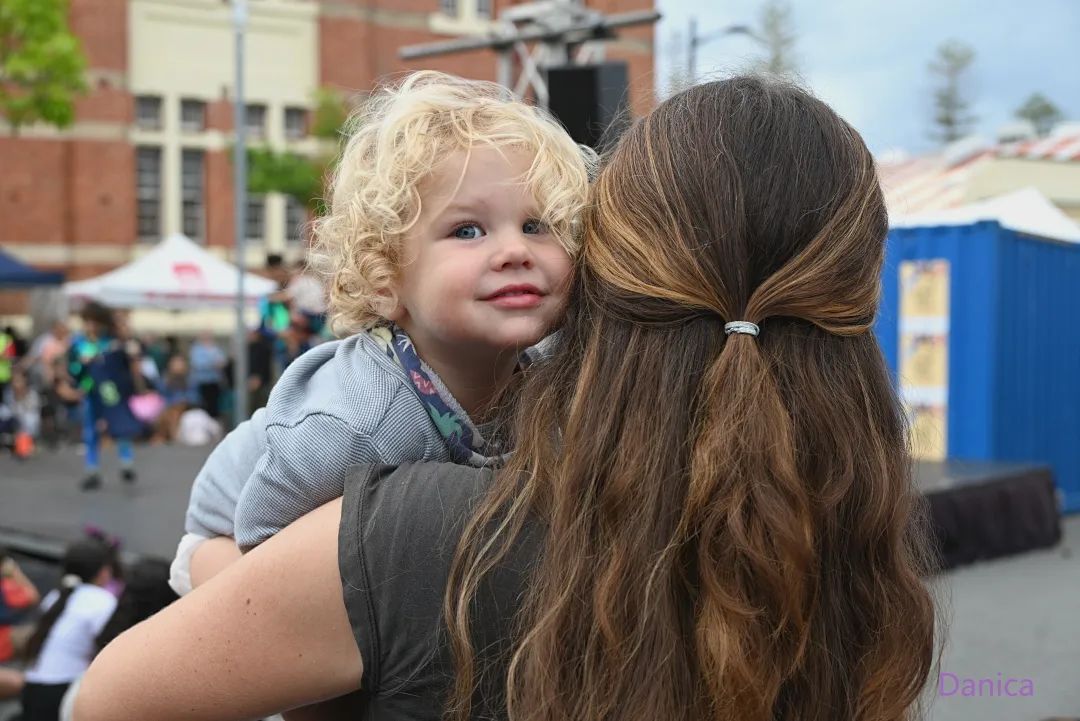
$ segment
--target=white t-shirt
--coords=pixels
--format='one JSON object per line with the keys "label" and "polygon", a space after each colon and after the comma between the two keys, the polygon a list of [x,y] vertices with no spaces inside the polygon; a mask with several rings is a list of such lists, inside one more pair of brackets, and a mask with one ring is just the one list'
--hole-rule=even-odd
{"label": "white t-shirt", "polygon": [[[83,583],[74,590],[63,611],[52,627],[33,666],[26,671],[25,678],[27,682],[42,684],[60,684],[72,682],[86,671],[96,651],[95,639],[112,615],[117,605],[117,600],[111,593],[100,587]],[[46,596],[41,605],[42,611],[47,611],[59,597],[59,592],[54,590]]]}

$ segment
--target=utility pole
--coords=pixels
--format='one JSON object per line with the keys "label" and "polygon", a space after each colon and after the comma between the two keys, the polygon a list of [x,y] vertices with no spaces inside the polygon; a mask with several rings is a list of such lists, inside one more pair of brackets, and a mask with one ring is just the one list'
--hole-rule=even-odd
{"label": "utility pole", "polygon": [[244,81],[244,51],[247,22],[247,0],[232,0],[233,20],[235,39],[235,73],[234,118],[235,137],[234,152],[234,190],[235,264],[237,268],[236,324],[234,339],[234,376],[233,380],[235,419],[237,423],[247,420],[247,393],[248,365],[245,316],[246,234],[247,187],[246,138],[246,111]]}

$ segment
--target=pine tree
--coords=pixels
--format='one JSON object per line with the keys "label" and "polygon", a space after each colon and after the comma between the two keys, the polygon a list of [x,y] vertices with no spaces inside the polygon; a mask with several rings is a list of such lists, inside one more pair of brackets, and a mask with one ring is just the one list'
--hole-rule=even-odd
{"label": "pine tree", "polygon": [[940,83],[934,91],[934,111],[932,137],[943,143],[950,143],[968,135],[976,120],[970,109],[970,102],[965,95],[963,88],[965,74],[974,61],[975,53],[972,48],[958,41],[951,40],[939,46],[936,56],[929,66],[929,70]]}

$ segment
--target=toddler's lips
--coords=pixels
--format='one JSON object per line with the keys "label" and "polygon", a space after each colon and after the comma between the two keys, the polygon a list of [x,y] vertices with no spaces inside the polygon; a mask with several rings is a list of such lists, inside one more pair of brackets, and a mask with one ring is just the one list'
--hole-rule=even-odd
{"label": "toddler's lips", "polygon": [[505,287],[481,299],[499,308],[510,309],[526,309],[535,307],[542,303],[544,294],[534,286],[528,285],[516,285]]}

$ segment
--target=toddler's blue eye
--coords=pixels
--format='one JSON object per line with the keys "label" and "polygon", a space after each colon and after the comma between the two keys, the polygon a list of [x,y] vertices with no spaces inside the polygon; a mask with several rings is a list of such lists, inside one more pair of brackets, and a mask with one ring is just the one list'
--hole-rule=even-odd
{"label": "toddler's blue eye", "polygon": [[540,234],[548,232],[545,224],[538,220],[529,220],[524,223],[522,227],[522,231],[527,234]]}
{"label": "toddler's blue eye", "polygon": [[484,231],[478,224],[470,223],[456,227],[453,232],[453,237],[461,239],[474,239],[484,236]]}

